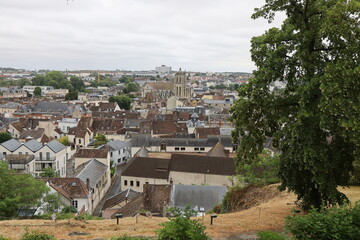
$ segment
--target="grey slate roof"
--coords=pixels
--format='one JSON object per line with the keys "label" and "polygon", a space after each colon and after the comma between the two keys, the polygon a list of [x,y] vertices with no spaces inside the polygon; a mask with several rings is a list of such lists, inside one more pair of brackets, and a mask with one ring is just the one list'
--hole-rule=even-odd
{"label": "grey slate roof", "polygon": [[111,150],[117,150],[125,148],[131,147],[131,141],[126,141],[116,140],[112,140],[114,141],[110,141],[105,145],[109,146]]}
{"label": "grey slate roof", "polygon": [[22,105],[22,104],[14,102],[8,102],[5,104],[1,104],[0,107],[3,108],[10,108],[15,109],[19,107],[19,109]]}
{"label": "grey slate roof", "polygon": [[43,145],[37,141],[35,140],[31,140],[27,142],[23,145],[25,146],[30,150],[33,152],[35,152],[40,149]]}
{"label": "grey slate roof", "polygon": [[48,141],[47,145],[52,151],[56,153],[64,149],[65,148],[67,147],[61,143],[60,142],[56,140],[53,140],[49,142]]}
{"label": "grey slate roof", "polygon": [[14,151],[22,145],[21,143],[14,139],[11,139],[7,141],[2,143],[1,145],[7,149],[8,150],[12,152]]}
{"label": "grey slate roof", "polygon": [[193,207],[204,208],[205,211],[212,210],[213,207],[221,202],[223,198],[227,191],[225,186],[217,186],[195,185],[173,185],[171,193],[171,201],[174,206],[184,209],[189,203]]}
{"label": "grey slate roof", "polygon": [[107,171],[108,167],[104,164],[95,159],[93,159],[79,166],[75,171],[74,176],[79,178],[80,179],[86,184],[86,179],[89,178],[90,182],[90,188],[95,188],[96,184],[97,184],[105,172]]}
{"label": "grey slate roof", "polygon": [[232,147],[233,145],[231,136],[221,136],[209,135],[207,139],[177,138],[152,138],[150,135],[146,134],[140,134],[138,135],[134,135],[132,139],[132,147],[142,147],[159,146],[161,141],[165,141],[167,146],[184,146],[207,147],[211,147],[215,145],[216,143],[220,141],[223,146],[226,147]]}
{"label": "grey slate roof", "polygon": [[52,113],[63,114],[71,114],[73,113],[74,105],[71,103],[50,102],[49,102],[37,102],[33,108],[32,107],[32,112]]}

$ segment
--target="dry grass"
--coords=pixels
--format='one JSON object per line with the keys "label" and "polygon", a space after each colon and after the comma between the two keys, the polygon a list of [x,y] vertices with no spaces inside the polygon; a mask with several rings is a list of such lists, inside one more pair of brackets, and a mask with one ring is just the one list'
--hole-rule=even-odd
{"label": "dry grass", "polygon": [[[109,238],[126,234],[136,236],[154,236],[154,230],[158,228],[160,223],[167,221],[165,218],[154,218],[139,217],[137,224],[135,218],[125,218],[120,220],[120,225],[116,225],[116,220],[96,220],[86,223],[73,220],[70,221],[66,220],[59,221],[55,223],[49,220],[13,220],[0,222],[0,235],[14,239],[18,239],[24,234],[25,229],[42,231],[53,234],[58,239],[82,239]],[[295,195],[286,193],[282,193],[269,201],[244,211],[219,215],[214,221],[214,225],[210,225],[210,217],[206,216],[203,223],[206,225],[208,234],[213,237],[219,237],[232,235],[247,232],[255,232],[259,230],[280,230],[284,227],[285,221],[285,216],[290,215],[293,205],[288,205],[288,203],[293,203],[296,199]],[[350,187],[342,190],[350,199],[353,202],[360,199],[360,187]],[[77,232],[90,233],[90,235],[82,236],[67,236],[71,232]]]}

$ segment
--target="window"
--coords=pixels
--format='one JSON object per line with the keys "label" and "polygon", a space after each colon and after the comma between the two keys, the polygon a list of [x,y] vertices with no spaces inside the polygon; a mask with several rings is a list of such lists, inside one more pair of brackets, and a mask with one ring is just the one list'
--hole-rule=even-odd
{"label": "window", "polygon": [[42,160],[43,160],[43,153],[41,151],[39,154],[39,159]]}
{"label": "window", "polygon": [[110,152],[110,157],[113,157],[113,152]]}
{"label": "window", "polygon": [[125,149],[123,149],[123,153],[125,153]]}
{"label": "window", "polygon": [[3,152],[4,157],[6,154],[6,152]]}
{"label": "window", "polygon": [[126,180],[124,180],[124,185],[127,186],[128,185],[128,181]]}
{"label": "window", "polygon": [[46,160],[50,160],[50,152],[46,152]]}
{"label": "window", "polygon": [[162,151],[166,151],[166,142],[162,142],[161,144],[160,142],[160,150]]}
{"label": "window", "polygon": [[81,139],[78,139],[78,143],[81,144]]}
{"label": "window", "polygon": [[200,148],[201,151],[205,151],[205,148],[201,147],[203,148]]}
{"label": "window", "polygon": [[22,152],[19,152],[19,155],[22,155]]}
{"label": "window", "polygon": [[26,155],[28,155],[28,152],[25,152]]}
{"label": "window", "polygon": [[184,151],[185,151],[185,147],[182,147],[181,150]]}
{"label": "window", "polygon": [[140,187],[140,182],[138,181],[136,181],[136,186],[139,187]]}
{"label": "window", "polygon": [[179,147],[175,147],[175,150],[179,150]]}
{"label": "window", "polygon": [[149,184],[149,182],[145,182],[145,184]]}
{"label": "window", "polygon": [[130,181],[130,186],[133,186],[134,185],[134,181]]}
{"label": "window", "polygon": [[120,151],[119,149],[118,154],[121,154],[121,150]]}
{"label": "window", "polygon": [[78,208],[78,201],[76,200],[72,200],[72,206],[75,206],[73,207]]}
{"label": "window", "polygon": [[195,151],[199,151],[199,148],[194,148]]}

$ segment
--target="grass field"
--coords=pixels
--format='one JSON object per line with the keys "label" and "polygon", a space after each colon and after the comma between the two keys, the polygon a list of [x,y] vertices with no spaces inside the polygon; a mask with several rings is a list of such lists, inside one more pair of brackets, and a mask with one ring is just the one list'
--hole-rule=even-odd
{"label": "grass field", "polygon": [[[164,218],[153,217],[149,218],[140,216],[136,224],[136,217],[125,218],[121,219],[119,225],[116,225],[116,220],[95,220],[84,222],[73,220],[63,220],[55,222],[48,220],[12,220],[0,222],[0,235],[14,239],[19,239],[26,230],[34,230],[41,231],[53,234],[58,239],[82,239],[109,238],[126,234],[134,236],[154,236],[154,230],[159,228],[159,224],[168,220]],[[239,212],[224,214],[219,214],[214,221],[214,225],[210,225],[210,216],[205,216],[204,223],[207,228],[207,233],[213,237],[224,237],[240,233],[255,232],[261,230],[282,230],[285,223],[285,217],[292,214],[292,210],[295,206],[293,204],[296,199],[295,195],[284,192],[276,197],[255,207]],[[360,200],[360,187],[350,187],[342,190],[350,199],[353,202]],[[72,232],[88,233],[90,235],[78,236],[67,236]]]}

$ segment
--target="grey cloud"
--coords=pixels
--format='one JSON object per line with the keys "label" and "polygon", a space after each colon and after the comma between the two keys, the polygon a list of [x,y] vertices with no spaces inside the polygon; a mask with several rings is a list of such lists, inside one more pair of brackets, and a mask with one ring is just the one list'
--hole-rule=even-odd
{"label": "grey cloud", "polygon": [[[234,0],[117,0],[76,0],[72,1],[60,0],[33,0],[29,1],[17,0],[1,0],[0,8],[0,66],[10,66],[31,69],[47,68],[52,69],[153,69],[156,65],[163,64],[171,65],[175,68],[182,67],[187,70],[202,71],[250,71],[255,68],[250,58],[250,40],[252,36],[260,35],[271,26],[264,20],[254,20],[250,18],[254,8],[263,5],[263,0],[248,0],[244,1]],[[280,20],[272,24],[279,26]]]}

